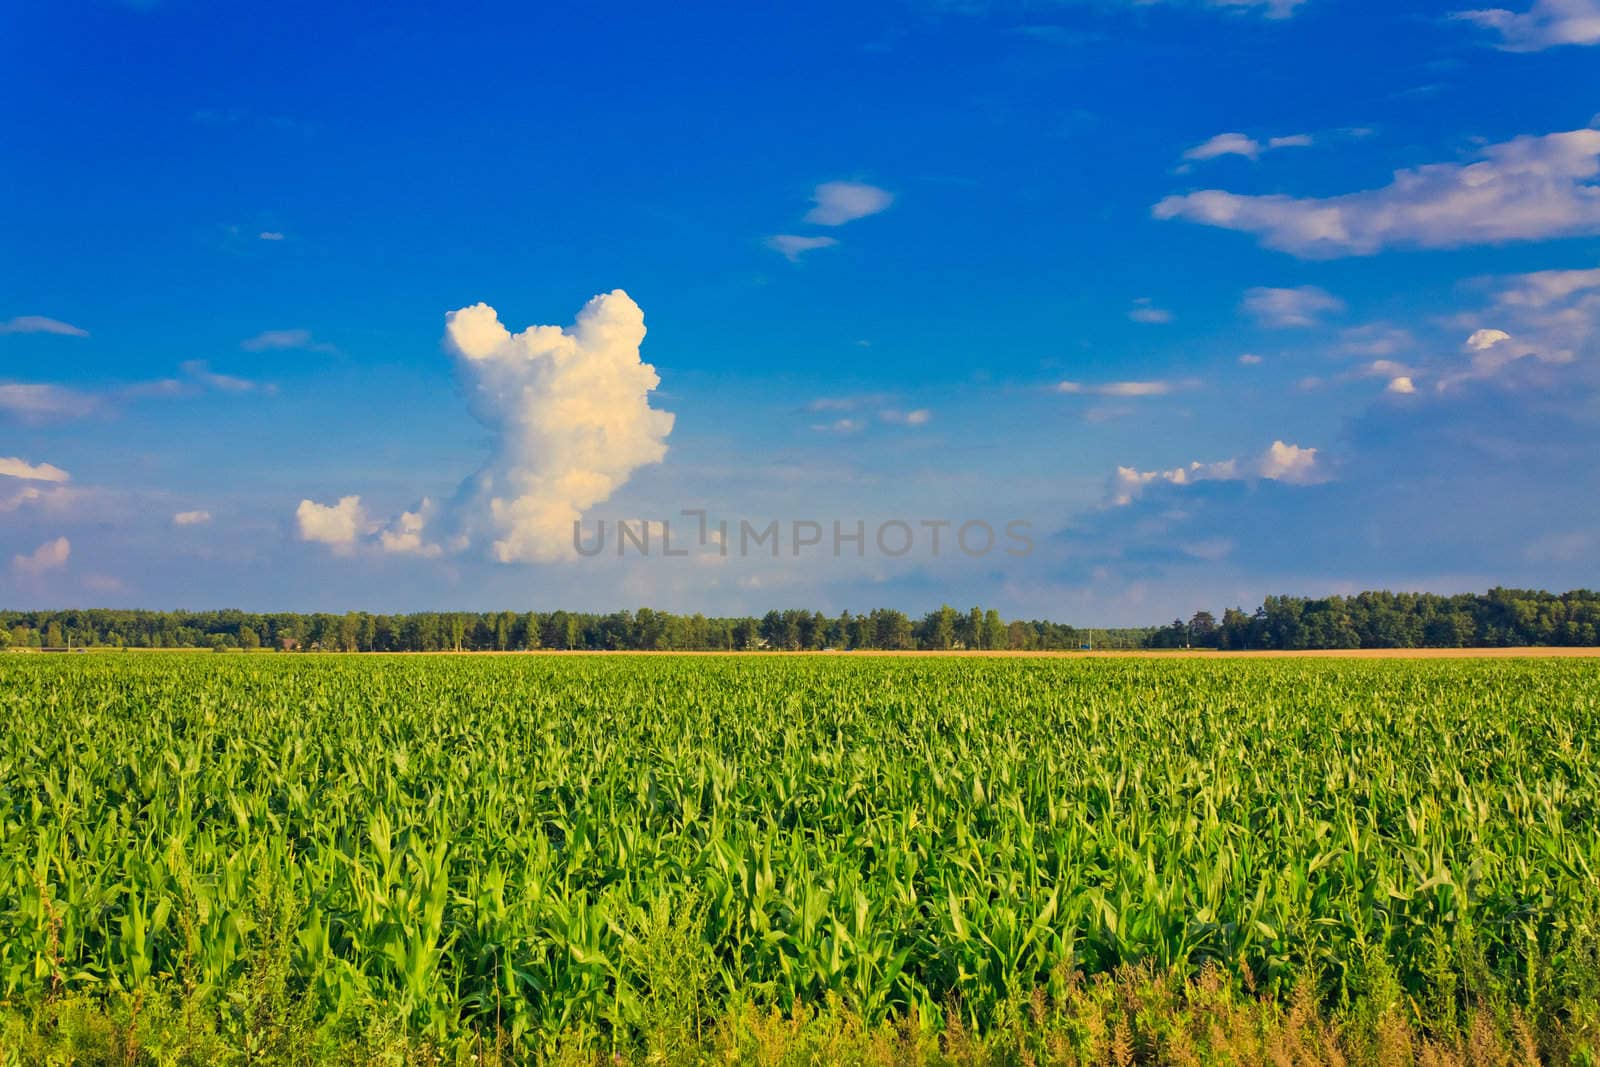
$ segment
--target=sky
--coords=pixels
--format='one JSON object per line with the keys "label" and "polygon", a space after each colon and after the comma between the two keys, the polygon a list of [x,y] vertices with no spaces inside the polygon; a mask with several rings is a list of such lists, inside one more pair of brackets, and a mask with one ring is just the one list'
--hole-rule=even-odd
{"label": "sky", "polygon": [[660,609],[711,614],[985,605],[1012,617],[1132,626],[1288,594],[1594,587],[1600,515],[1600,0],[1505,0],[1511,9],[1337,0],[904,0],[796,5],[364,4],[63,0],[0,10],[0,606],[333,611]]}

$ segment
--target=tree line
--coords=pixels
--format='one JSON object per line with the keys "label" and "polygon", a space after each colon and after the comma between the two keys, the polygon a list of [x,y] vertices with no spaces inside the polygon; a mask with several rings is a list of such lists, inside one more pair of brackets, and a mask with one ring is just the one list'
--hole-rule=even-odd
{"label": "tree line", "polygon": [[960,612],[945,606],[917,620],[892,608],[833,616],[806,610],[772,611],[761,617],[714,617],[672,614],[647,608],[602,614],[573,612],[433,612],[397,615],[351,612],[343,614],[253,613],[231,610],[193,612],[101,609],[20,612],[0,610],[0,647],[45,648],[86,647],[258,649],[293,651],[366,651],[389,652],[575,650],[645,650],[694,651],[870,649],[879,650],[952,649],[1067,649],[1091,642],[1097,647],[1140,648],[1150,633],[1149,629],[1081,629],[1042,620],[1004,622],[996,610]]}
{"label": "tree line", "polygon": [[1218,618],[1206,610],[1148,633],[1146,648],[1198,647],[1231,650],[1261,649],[1452,648],[1543,646],[1600,646],[1600,593],[1581,589],[1557,595],[1546,591],[1494,588],[1483,594],[1440,595],[1424,593],[1364,592],[1356,595],[1319,598],[1269,596],[1253,614],[1231,607]]}
{"label": "tree line", "polygon": [[326,614],[120,610],[0,611],[0,648],[207,648],[229,650],[428,652],[441,651],[601,650],[735,651],[742,650],[1031,650],[1176,648],[1265,649],[1476,647],[1539,645],[1600,646],[1600,594],[1582,589],[1564,594],[1495,588],[1484,594],[1455,595],[1375,592],[1318,599],[1271,595],[1252,613],[1229,607],[1219,618],[1206,610],[1159,628],[1084,628],[1042,620],[1004,620],[995,609],[959,611],[946,605],[917,619],[892,608],[833,616],[801,609],[772,611],[758,618],[671,614],[647,608],[603,614],[567,612],[437,612],[395,615],[365,613]]}

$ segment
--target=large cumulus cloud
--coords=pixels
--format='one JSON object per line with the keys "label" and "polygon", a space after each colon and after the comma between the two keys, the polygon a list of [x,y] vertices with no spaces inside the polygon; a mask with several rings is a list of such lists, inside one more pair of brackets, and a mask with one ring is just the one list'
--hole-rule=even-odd
{"label": "large cumulus cloud", "polygon": [[640,357],[645,330],[642,308],[619,288],[589,300],[571,327],[533,326],[514,334],[503,324],[496,310],[483,302],[447,314],[444,346],[457,363],[472,413],[492,434],[491,456],[438,515],[428,502],[386,523],[367,523],[359,498],[350,495],[330,507],[303,500],[297,515],[301,539],[386,552],[432,555],[485,543],[495,559],[509,563],[559,560],[573,555],[573,526],[586,510],[609,499],[640,467],[662,461],[675,417],[648,404],[660,376]]}
{"label": "large cumulus cloud", "polygon": [[590,299],[570,330],[537,325],[515,334],[508,331],[493,308],[481,303],[447,315],[446,343],[468,384],[473,414],[496,435],[492,459],[474,480],[470,495],[480,523],[486,515],[495,557],[503,562],[557,559],[572,553],[572,525],[587,509],[610,498],[639,467],[662,461],[675,416],[649,407],[649,394],[660,382],[654,367],[642,361],[640,350],[646,332],[642,309],[621,289]]}

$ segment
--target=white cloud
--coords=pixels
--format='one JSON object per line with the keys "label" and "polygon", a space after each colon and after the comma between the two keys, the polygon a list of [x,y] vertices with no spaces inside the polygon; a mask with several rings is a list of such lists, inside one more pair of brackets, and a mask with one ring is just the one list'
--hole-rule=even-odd
{"label": "white cloud", "polygon": [[1194,161],[1203,161],[1226,155],[1239,155],[1254,159],[1259,155],[1262,146],[1256,140],[1241,133],[1229,132],[1215,135],[1206,141],[1183,152],[1183,159]]}
{"label": "white cloud", "polygon": [[1415,347],[1417,342],[1409,330],[1384,323],[1369,323],[1342,331],[1339,347],[1346,354],[1369,357],[1386,357]]}
{"label": "white cloud", "polygon": [[427,543],[423,537],[426,525],[433,512],[432,502],[425,497],[416,511],[403,512],[388,529],[382,530],[379,535],[379,545],[383,551],[395,554],[415,554],[430,558],[439,556],[443,550],[439,545]]}
{"label": "white cloud", "polygon": [[1185,467],[1154,471],[1141,471],[1133,467],[1118,466],[1110,487],[1112,505],[1119,506],[1130,504],[1149,486],[1162,483],[1181,486],[1208,481],[1241,481],[1270,480],[1299,485],[1315,484],[1325,479],[1317,464],[1317,448],[1306,448],[1276,440],[1262,456],[1249,459],[1231,459],[1209,463],[1194,462]]}
{"label": "white cloud", "polygon": [[1209,0],[1210,6],[1222,8],[1232,8],[1249,9],[1264,8],[1266,17],[1270,19],[1283,19],[1292,17],[1296,8],[1306,0]]}
{"label": "white cloud", "polygon": [[56,418],[74,418],[90,414],[99,405],[94,397],[68,388],[46,384],[12,383],[0,385],[0,413],[14,415],[28,421],[40,421]]}
{"label": "white cloud", "polygon": [[328,343],[314,341],[311,332],[305,329],[285,329],[264,331],[241,342],[240,347],[246,351],[257,352],[276,350],[302,350],[329,353],[337,352],[336,346]]}
{"label": "white cloud", "polygon": [[212,516],[210,512],[205,510],[191,510],[175,513],[172,519],[173,524],[179,526],[189,526],[206,524],[212,521]]}
{"label": "white cloud", "polygon": [[844,417],[829,423],[812,424],[811,429],[817,432],[843,434],[853,433],[862,429],[863,424],[860,420]]}
{"label": "white cloud", "polygon": [[49,463],[31,464],[17,457],[0,457],[0,476],[24,480],[57,483],[63,483],[71,480],[68,472]]}
{"label": "white cloud", "polygon": [[1505,331],[1493,328],[1481,328],[1474,331],[1462,344],[1463,351],[1469,353],[1467,367],[1445,374],[1436,385],[1441,392],[1465,382],[1496,378],[1507,368],[1521,360],[1531,358],[1537,361],[1558,363],[1570,361],[1570,353],[1546,351],[1537,345],[1515,338]]}
{"label": "white cloud", "polygon": [[1405,377],[1409,378],[1417,373],[1405,364],[1385,359],[1369,362],[1360,372],[1360,376],[1368,378],[1377,377],[1391,379]]}
{"label": "white cloud", "polygon": [[866,393],[862,394],[818,397],[807,404],[806,410],[812,412],[851,411],[861,408],[888,404],[895,398],[889,393]]}
{"label": "white cloud", "polygon": [[880,418],[885,422],[893,424],[909,426],[919,426],[924,425],[931,421],[932,415],[931,411],[927,409],[916,409],[905,411],[894,409],[885,409],[879,413]]}
{"label": "white cloud", "polygon": [[838,242],[835,238],[823,236],[814,237],[788,234],[779,234],[767,239],[767,246],[781,253],[792,262],[797,262],[804,253],[818,249],[836,246]]}
{"label": "white cloud", "polygon": [[1503,331],[1496,329],[1478,329],[1469,336],[1465,343],[1466,347],[1475,352],[1487,351],[1500,343],[1510,339],[1510,335]]}
{"label": "white cloud", "polygon": [[1193,162],[1204,161],[1228,155],[1238,155],[1254,160],[1264,152],[1289,147],[1306,147],[1314,142],[1309,134],[1298,134],[1270,138],[1264,143],[1244,134],[1236,132],[1224,132],[1216,135],[1204,142],[1185,151],[1182,159]]}
{"label": "white cloud", "polygon": [[80,505],[93,500],[101,495],[95,491],[78,490],[62,484],[48,484],[42,487],[36,483],[25,483],[13,493],[0,495],[0,513],[8,513],[28,507],[55,515],[69,515],[78,510]]}
{"label": "white cloud", "polygon": [[1451,16],[1496,32],[1500,38],[1499,47],[1507,51],[1522,52],[1537,51],[1561,45],[1592,45],[1600,43],[1600,0],[1535,0],[1528,9],[1521,13],[1502,8],[1459,11]]}
{"label": "white cloud", "polygon": [[258,234],[259,240],[270,241],[281,241],[285,239],[285,235],[281,232],[273,231],[264,231]]}
{"label": "white cloud", "polygon": [[1535,308],[1543,308],[1587,290],[1600,289],[1600,269],[1581,270],[1553,270],[1530,273],[1517,276],[1512,283],[1497,296],[1498,303],[1508,306]]}
{"label": "white cloud", "polygon": [[1180,550],[1192,558],[1211,562],[1216,562],[1226,558],[1233,552],[1236,543],[1230,538],[1218,537],[1180,544]]}
{"label": "white cloud", "polygon": [[0,334],[48,334],[77,337],[89,337],[88,331],[61,321],[41,316],[19,316],[0,323]]}
{"label": "white cloud", "polygon": [[[1240,14],[1259,14],[1268,19],[1289,19],[1306,0],[1122,0],[1131,6],[1142,8],[1164,3],[1172,7],[1202,7]],[[1029,0],[923,0],[932,6],[947,13],[974,14],[996,10],[1013,10],[1028,14],[1047,13],[1054,5],[1035,4]],[[1016,31],[1040,41],[1072,44],[1085,41],[1098,42],[1098,35],[1047,22],[1032,22],[1016,27]]]}
{"label": "white cloud", "polygon": [[1598,539],[1595,534],[1581,531],[1540,535],[1524,548],[1524,559],[1530,562],[1546,563],[1555,562],[1567,563],[1583,561],[1593,557]]}
{"label": "white cloud", "polygon": [[1128,318],[1133,321],[1146,324],[1161,324],[1170,323],[1173,319],[1173,314],[1169,310],[1155,306],[1152,299],[1148,297],[1143,297],[1135,300],[1135,305],[1128,313]]}
{"label": "white cloud", "polygon": [[1386,387],[1386,392],[1401,395],[1409,395],[1415,393],[1415,386],[1412,376],[1401,375],[1391,379]]}
{"label": "white cloud", "polygon": [[1343,301],[1317,286],[1307,285],[1293,288],[1252,287],[1243,296],[1242,307],[1262,325],[1277,328],[1308,327],[1317,325],[1322,315],[1342,311],[1345,306]]}
{"label": "white cloud", "polygon": [[1600,130],[1584,129],[1541,136],[1525,136],[1483,148],[1473,163],[1437,163],[1398,171],[1386,187],[1325,198],[1297,198],[1285,195],[1241,195],[1214,189],[1166,197],[1151,209],[1157,219],[1181,219],[1253,234],[1266,246],[1309,259],[1370,254],[1388,247],[1442,248],[1600,233],[1600,188],[1592,180],[1600,170]]}
{"label": "white cloud", "polygon": [[1288,444],[1280,440],[1273,443],[1265,455],[1259,459],[1256,467],[1259,477],[1270,480],[1283,481],[1293,484],[1310,484],[1318,479],[1316,465],[1317,449]]}
{"label": "white cloud", "polygon": [[45,502],[48,498],[46,493],[33,485],[23,487],[14,493],[7,495],[0,494],[0,514],[7,513],[18,510],[26,505]]}
{"label": "white cloud", "polygon": [[69,540],[65,537],[57,537],[56,539],[43,543],[31,553],[15,555],[12,560],[12,567],[22,574],[37,575],[65,566],[70,556],[71,548]]}
{"label": "white cloud", "polygon": [[655,368],[641,360],[640,348],[646,332],[642,309],[620,288],[589,300],[570,330],[538,325],[518,334],[508,333],[493,308],[481,303],[447,315],[446,341],[467,383],[474,414],[496,435],[489,464],[471,480],[468,531],[485,524],[494,535],[493,553],[501,562],[551,560],[571,556],[573,524],[587,509],[610,498],[639,467],[662,461],[675,416],[649,407],[649,394],[660,383]]}
{"label": "white cloud", "polygon": [[1263,361],[1261,356],[1251,353],[1246,353],[1238,356],[1238,363],[1245,366],[1255,366],[1260,365]]}
{"label": "white cloud", "polygon": [[1165,380],[1122,381],[1098,384],[1089,384],[1067,380],[1057,384],[1056,391],[1073,395],[1092,395],[1118,397],[1143,397],[1167,395],[1179,388],[1196,384],[1192,381],[1176,382]]}
{"label": "white cloud", "polygon": [[[1471,331],[1460,344],[1465,366],[1458,359],[1440,366],[1437,387],[1441,392],[1468,381],[1491,381],[1512,388],[1531,384],[1554,385],[1549,372],[1558,367],[1580,364],[1580,357],[1593,352],[1600,333],[1600,270],[1551,270],[1502,278],[1491,307],[1481,314],[1462,316],[1453,321]],[[1593,359],[1583,359],[1582,365],[1593,367]]]}
{"label": "white cloud", "polygon": [[47,383],[0,383],[0,415],[12,415],[26,422],[39,423],[59,419],[82,418],[126,403],[154,399],[190,397],[212,390],[235,393],[262,392],[270,395],[276,392],[275,386],[212,371],[204,361],[188,361],[182,365],[183,376],[130,383],[89,392]]}
{"label": "white cloud", "polygon": [[205,361],[193,360],[182,364],[181,369],[192,381],[203,387],[231,393],[243,393],[252,392],[263,388],[270,392],[273,388],[245,378],[214,372]]}
{"label": "white cloud", "polygon": [[803,220],[814,225],[837,226],[884,211],[893,203],[893,194],[869,184],[843,181],[834,181],[818,185],[812,194],[815,204]]}
{"label": "white cloud", "polygon": [[358,495],[343,496],[335,505],[322,505],[304,498],[297,507],[296,514],[299,536],[304,541],[326,544],[342,552],[351,549],[368,533],[369,526],[367,517]]}

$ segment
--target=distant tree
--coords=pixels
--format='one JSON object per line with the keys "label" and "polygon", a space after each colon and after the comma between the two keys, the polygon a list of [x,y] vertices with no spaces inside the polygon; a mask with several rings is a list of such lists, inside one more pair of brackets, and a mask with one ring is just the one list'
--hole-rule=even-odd
{"label": "distant tree", "polygon": [[511,638],[511,621],[508,613],[503,613],[496,617],[494,646],[497,651],[505,651],[510,648]]}
{"label": "distant tree", "polygon": [[249,651],[253,651],[259,649],[261,642],[259,636],[254,629],[248,626],[241,626],[238,639],[240,648]]}
{"label": "distant tree", "polygon": [[914,647],[914,630],[910,619],[902,612],[891,609],[880,609],[872,612],[870,619],[874,630],[873,647],[888,650],[906,650]]}
{"label": "distant tree", "polygon": [[990,650],[1000,650],[1008,647],[1009,639],[1008,631],[1006,626],[997,610],[991,608],[985,612],[983,621],[981,647]]}
{"label": "distant tree", "polygon": [[1202,610],[1195,613],[1188,624],[1189,640],[1192,645],[1203,647],[1215,647],[1217,643],[1217,633],[1218,627],[1215,617],[1208,611]]}
{"label": "distant tree", "polygon": [[947,604],[925,616],[919,629],[918,637],[921,648],[941,650],[952,648],[956,644],[958,615],[954,609]]}

